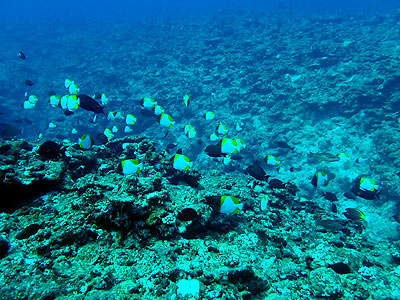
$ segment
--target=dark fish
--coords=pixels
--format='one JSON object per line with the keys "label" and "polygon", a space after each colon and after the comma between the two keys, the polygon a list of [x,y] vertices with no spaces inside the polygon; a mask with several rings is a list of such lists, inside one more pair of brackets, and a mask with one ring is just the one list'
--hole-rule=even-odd
{"label": "dark fish", "polygon": [[56,137],[57,139],[62,140],[66,139],[66,137],[65,136],[61,134],[57,134]]}
{"label": "dark fish", "polygon": [[189,174],[185,173],[183,176],[184,181],[191,187],[195,188],[199,187],[198,176],[196,176]]}
{"label": "dark fish", "polygon": [[177,147],[177,144],[175,143],[169,143],[168,145],[167,143],[166,149],[167,153],[170,153],[170,149],[171,150],[176,147]]}
{"label": "dark fish", "polygon": [[336,195],[334,193],[330,192],[323,192],[323,194],[324,198],[332,202],[334,201],[338,201],[338,199]]}
{"label": "dark fish", "polygon": [[276,179],[270,179],[268,183],[270,188],[284,189],[286,188],[286,184],[281,181],[282,180]]}
{"label": "dark fish", "polygon": [[346,264],[341,262],[337,263],[334,264],[328,266],[338,274],[346,274],[351,273],[350,267]]}
{"label": "dark fish", "polygon": [[184,208],[177,214],[177,218],[182,221],[190,221],[196,219],[198,216],[197,211],[192,208]]}
{"label": "dark fish", "polygon": [[65,110],[64,113],[65,116],[68,116],[73,115],[73,112],[68,110]]}
{"label": "dark fish", "polygon": [[169,133],[168,129],[167,128],[165,135],[164,133],[164,138],[166,138],[167,137]]}
{"label": "dark fish", "polygon": [[359,187],[360,186],[354,186],[351,190],[352,193],[358,196],[367,200],[372,200],[379,199],[379,196],[380,192],[376,190],[370,191],[361,190]]}
{"label": "dark fish", "polygon": [[88,111],[91,111],[97,113],[103,113],[103,111],[104,107],[99,104],[96,100],[86,95],[82,94],[78,95],[77,96],[79,100],[79,107],[80,107]]}
{"label": "dark fish", "polygon": [[331,210],[333,213],[337,213],[338,212],[337,207],[334,202],[333,204],[332,202],[331,209]]}
{"label": "dark fish", "polygon": [[244,159],[243,158],[243,156],[235,154],[235,155],[231,157],[232,160],[236,160],[236,161]]}
{"label": "dark fish", "polygon": [[41,156],[50,159],[54,159],[60,157],[62,153],[62,146],[52,141],[46,141],[38,148],[37,153]]}
{"label": "dark fish", "polygon": [[356,195],[355,195],[351,192],[346,192],[343,194],[346,198],[354,200],[356,199]]}
{"label": "dark fish", "polygon": [[26,118],[17,118],[12,121],[18,124],[22,124],[23,123],[28,125],[32,125],[32,121]]}
{"label": "dark fish", "polygon": [[17,56],[23,60],[27,59],[26,58],[25,54],[21,51],[19,52],[18,52]]}
{"label": "dark fish", "polygon": [[262,181],[267,181],[270,176],[268,175],[266,175],[266,173],[259,165],[255,164],[248,166],[245,171],[251,176],[256,179]]}
{"label": "dark fish", "polygon": [[213,157],[220,157],[224,155],[221,153],[221,149],[220,145],[210,145],[206,147],[205,151],[208,156]]}
{"label": "dark fish", "polygon": [[98,133],[96,137],[96,138],[100,143],[105,144],[108,142],[108,139],[106,135],[103,134],[105,133]]}
{"label": "dark fish", "polygon": [[153,118],[157,117],[151,110],[145,109],[141,109],[139,112],[142,116],[147,117],[153,117]]}
{"label": "dark fish", "polygon": [[293,151],[294,149],[295,148],[290,146],[284,141],[277,141],[276,144],[279,147],[285,149],[289,149]]}
{"label": "dark fish", "polygon": [[21,130],[14,126],[14,125],[6,123],[0,123],[0,138],[5,139],[9,139],[16,136],[21,133]]}
{"label": "dark fish", "polygon": [[400,223],[400,211],[398,210],[393,217],[396,222]]}
{"label": "dark fish", "polygon": [[29,80],[25,80],[25,84],[28,86],[32,86],[35,84],[33,82]]}
{"label": "dark fish", "polygon": [[352,208],[346,208],[346,210],[343,214],[347,219],[352,220],[358,222],[360,222],[364,220],[365,218],[365,214],[358,209]]}

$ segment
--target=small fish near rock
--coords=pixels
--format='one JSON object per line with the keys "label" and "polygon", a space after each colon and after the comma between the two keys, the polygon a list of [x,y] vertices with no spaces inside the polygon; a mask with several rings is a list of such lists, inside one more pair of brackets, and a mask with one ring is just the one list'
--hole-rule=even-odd
{"label": "small fish near rock", "polygon": [[64,152],[64,148],[60,145],[55,142],[51,141],[45,141],[37,150],[36,152],[41,156],[48,159],[55,159],[61,157]]}
{"label": "small fish near rock", "polygon": [[338,199],[336,195],[334,193],[330,192],[324,192],[322,193],[324,198],[332,202],[337,201],[338,201]]}
{"label": "small fish near rock", "polygon": [[245,169],[245,173],[249,175],[258,180],[263,181],[267,181],[270,176],[265,174],[267,173],[257,164],[254,164],[249,166]]}
{"label": "small fish near rock", "polygon": [[309,158],[321,161],[330,162],[335,162],[340,160],[340,158],[336,155],[329,153],[324,152],[318,153],[314,153],[310,152],[308,156]]}
{"label": "small fish near rock", "polygon": [[347,264],[340,262],[338,263],[337,263],[329,265],[330,268],[338,274],[340,274],[342,275],[351,273],[351,269],[350,268]]}
{"label": "small fish near rock", "polygon": [[288,149],[292,151],[296,148],[289,145],[288,144],[287,142],[283,141],[278,141],[274,144],[278,147],[284,149]]}
{"label": "small fish near rock", "polygon": [[365,215],[363,212],[358,209],[354,208],[346,208],[346,211],[342,214],[348,219],[356,222],[360,222],[364,220],[366,216]]}

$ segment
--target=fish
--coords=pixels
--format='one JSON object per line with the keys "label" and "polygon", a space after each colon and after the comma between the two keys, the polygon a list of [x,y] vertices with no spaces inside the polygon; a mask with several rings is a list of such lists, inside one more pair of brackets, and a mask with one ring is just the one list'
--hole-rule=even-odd
{"label": "fish", "polygon": [[239,145],[238,144],[236,140],[228,138],[224,138],[217,144],[221,147],[220,148],[221,153],[226,154],[233,154],[238,152]]}
{"label": "fish", "polygon": [[162,114],[163,112],[164,114],[164,108],[161,106],[157,104],[153,106],[152,110],[153,114],[157,116]]}
{"label": "fish", "polygon": [[266,211],[266,210],[268,206],[269,199],[268,195],[264,195],[261,199],[260,203],[260,207],[261,211]]}
{"label": "fish", "polygon": [[0,123],[0,137],[3,139],[10,139],[20,134],[21,132],[21,130],[15,126],[11,124],[5,123]]}
{"label": "fish", "polygon": [[69,93],[72,94],[77,94],[80,90],[77,85],[77,84],[74,83],[74,81],[68,78],[67,78],[64,85],[67,90],[68,88]]}
{"label": "fish", "polygon": [[283,141],[278,141],[274,144],[280,148],[287,149],[289,149],[293,151],[295,147],[292,147],[287,144],[287,142]]}
{"label": "fish", "polygon": [[169,143],[168,145],[167,143],[166,149],[167,153],[170,153],[170,149],[171,150],[177,147],[177,143]]}
{"label": "fish", "polygon": [[329,265],[328,265],[332,270],[338,274],[346,274],[351,273],[351,269],[350,268],[347,264],[341,262],[333,264]]}
{"label": "fish", "polygon": [[140,172],[143,168],[143,163],[140,162],[135,159],[125,159],[127,160],[123,160],[120,165],[123,175],[128,176],[126,175],[136,174],[140,173]]}
{"label": "fish", "polygon": [[209,137],[210,141],[214,142],[219,140],[219,138],[217,134],[215,133],[211,133]]}
{"label": "fish", "polygon": [[76,96],[79,100],[79,107],[80,107],[88,111],[91,111],[95,113],[104,113],[104,107],[100,105],[97,101],[90,97],[84,94],[80,94]]}
{"label": "fish", "polygon": [[98,133],[96,136],[96,140],[100,142],[102,144],[106,144],[108,141],[108,137],[103,133]]}
{"label": "fish", "polygon": [[44,141],[39,147],[36,152],[41,156],[45,158],[52,159],[54,159],[62,156],[64,152],[65,152],[63,147],[57,143],[52,141]]}
{"label": "fish", "polygon": [[342,163],[346,163],[350,162],[350,155],[346,153],[338,153],[337,156]]}
{"label": "fish", "polygon": [[170,115],[169,115],[165,113],[161,113],[158,120],[160,125],[164,127],[171,128],[175,123]]}
{"label": "fish", "polygon": [[184,172],[183,179],[190,187],[197,188],[199,187],[199,176],[192,175]]}
{"label": "fish", "polygon": [[220,145],[216,144],[218,145],[208,145],[205,149],[206,154],[211,157],[219,157],[224,156],[221,151],[221,149]]}
{"label": "fish", "polygon": [[72,111],[66,110],[65,109],[64,114],[65,116],[69,116],[74,114]]}
{"label": "fish", "polygon": [[379,185],[377,185],[375,181],[371,179],[366,177],[361,177],[359,183],[359,188],[364,191],[371,191],[371,192],[379,189]]}
{"label": "fish", "polygon": [[18,124],[22,124],[31,125],[33,124],[32,121],[26,118],[17,118],[12,121]]}
{"label": "fish", "polygon": [[184,131],[185,135],[189,138],[193,138],[196,137],[196,132],[195,128],[191,125],[190,124],[186,124],[184,127]]}
{"label": "fish", "polygon": [[35,84],[33,82],[29,80],[25,80],[25,84],[28,86],[32,86]]}
{"label": "fish", "polygon": [[275,178],[271,179],[268,182],[270,188],[283,189],[285,189],[287,185],[287,184],[278,179],[273,179]]}
{"label": "fish", "polygon": [[278,158],[272,155],[267,155],[264,159],[265,162],[269,165],[276,166],[280,164],[280,162]]}
{"label": "fish", "polygon": [[207,120],[211,120],[215,118],[215,113],[211,111],[207,111],[204,116],[204,119]]}
{"label": "fish", "polygon": [[317,171],[312,178],[311,183],[312,185],[316,187],[325,186],[328,184],[328,175],[323,171]]}
{"label": "fish", "polygon": [[52,107],[57,107],[60,103],[60,97],[56,96],[58,95],[53,94],[49,96],[49,102]]}
{"label": "fish", "polygon": [[130,114],[127,114],[125,119],[126,125],[134,125],[136,123],[137,119],[134,115]]}
{"label": "fish", "polygon": [[376,184],[377,183],[373,180],[369,178],[365,177],[358,177],[356,180],[354,185],[351,190],[352,193],[360,197],[368,200],[372,200],[379,199],[379,196],[381,191],[379,190],[380,186]]}
{"label": "fish", "polygon": [[343,194],[346,198],[354,200],[356,199],[356,195],[354,194],[350,191],[348,192],[346,192]]}
{"label": "fish", "polygon": [[337,201],[338,201],[338,199],[336,195],[334,193],[330,192],[324,192],[322,193],[324,197],[324,198],[332,202]]}
{"label": "fish", "polygon": [[140,112],[139,110],[140,115],[141,115],[148,118],[154,118],[156,115],[153,113],[154,112],[148,109],[140,109]]}
{"label": "fish", "polygon": [[371,191],[365,191],[361,190],[358,186],[354,186],[351,190],[351,191],[353,194],[358,196],[367,200],[374,200],[379,199],[379,194],[381,193],[377,190]]}
{"label": "fish", "polygon": [[191,221],[199,217],[199,216],[195,209],[191,208],[185,208],[178,212],[177,217],[179,220],[184,221]]}
{"label": "fish", "polygon": [[240,202],[238,198],[233,196],[223,195],[225,196],[207,196],[205,199],[207,204],[209,205],[216,211],[223,214],[235,214],[239,212],[244,210],[244,204]]}
{"label": "fish", "polygon": [[156,101],[152,98],[148,97],[144,97],[141,101],[141,106],[145,108],[153,108],[156,104],[157,106],[157,101]]}
{"label": "fish", "polygon": [[365,218],[365,214],[361,211],[359,209],[353,208],[346,208],[346,210],[343,214],[347,219],[352,220],[358,222],[359,222],[363,221]]}
{"label": "fish", "polygon": [[107,142],[111,140],[114,137],[114,133],[108,128],[106,128],[103,132],[104,136],[107,138]]}
{"label": "fish", "polygon": [[321,161],[332,162],[338,161],[341,159],[338,156],[333,154],[324,152],[318,153],[314,153],[310,152],[308,156],[309,158],[316,159]]}
{"label": "fish", "polygon": [[228,131],[226,126],[221,123],[217,126],[216,131],[219,135],[227,135]]}
{"label": "fish", "polygon": [[29,97],[24,101],[23,106],[24,109],[33,109],[38,101],[38,100],[37,96],[33,95],[29,95]]}
{"label": "fish", "polygon": [[91,136],[92,135],[84,134],[78,139],[78,143],[81,149],[87,150],[91,148],[93,144],[93,140]]}
{"label": "fish", "polygon": [[17,58],[18,57],[23,60],[27,59],[26,58],[26,55],[21,51],[20,50],[17,54]]}
{"label": "fish", "polygon": [[245,171],[246,173],[256,179],[262,181],[267,181],[270,176],[266,174],[266,172],[257,164],[253,164],[249,166],[245,169]]}
{"label": "fish", "polygon": [[183,97],[183,100],[186,107],[188,107],[190,103],[190,100],[189,95],[185,94]]}
{"label": "fish", "polygon": [[189,170],[193,165],[192,161],[191,163],[189,159],[189,158],[184,155],[180,154],[176,154],[172,157],[171,161],[174,169],[180,170],[183,171]]}

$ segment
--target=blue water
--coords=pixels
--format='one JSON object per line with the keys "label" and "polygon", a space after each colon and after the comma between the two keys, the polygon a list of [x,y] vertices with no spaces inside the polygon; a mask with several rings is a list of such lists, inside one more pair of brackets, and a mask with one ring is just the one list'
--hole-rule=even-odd
{"label": "blue water", "polygon": [[153,1],[139,0],[129,1],[130,0],[113,1],[80,0],[64,1],[39,0],[35,1],[27,0],[2,0],[0,4],[0,19],[13,20],[18,22],[41,21],[45,23],[66,18],[73,22],[81,18],[86,20],[95,19],[121,20],[133,21],[147,19],[154,19],[174,16],[179,17],[204,15],[224,9],[235,10],[249,10],[266,12],[283,9],[296,14],[330,14],[334,13],[349,14],[372,13],[381,13],[400,6],[399,0],[385,0],[381,1],[373,0],[347,0],[330,1],[308,0],[304,1],[292,0],[246,0],[216,0],[194,1],[176,0],[172,1],[162,0]]}

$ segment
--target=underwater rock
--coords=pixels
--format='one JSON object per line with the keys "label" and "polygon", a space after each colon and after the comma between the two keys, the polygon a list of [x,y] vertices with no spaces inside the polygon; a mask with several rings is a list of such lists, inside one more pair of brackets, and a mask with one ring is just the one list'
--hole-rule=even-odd
{"label": "underwater rock", "polygon": [[58,190],[61,186],[62,176],[65,166],[65,162],[61,161],[43,161],[31,152],[32,146],[26,142],[16,141],[3,141],[0,146],[3,150],[7,149],[7,155],[2,156],[0,163],[0,192],[4,195],[13,195],[10,197],[4,197],[0,203],[0,211],[7,212],[11,212],[28,203],[37,197],[46,193],[52,190]]}
{"label": "underwater rock", "polygon": [[254,272],[250,267],[246,269],[229,271],[228,276],[228,281],[231,283],[240,291],[246,290],[250,292],[252,295],[254,297],[263,292],[269,289],[270,286],[268,281],[263,279],[256,276]]}

